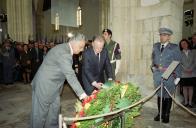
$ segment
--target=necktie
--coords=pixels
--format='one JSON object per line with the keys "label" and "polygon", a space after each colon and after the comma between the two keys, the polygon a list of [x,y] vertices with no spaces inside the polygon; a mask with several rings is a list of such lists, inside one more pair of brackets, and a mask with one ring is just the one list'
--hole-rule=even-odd
{"label": "necktie", "polygon": [[98,62],[100,61],[100,54],[98,52],[96,55]]}
{"label": "necktie", "polygon": [[161,45],[161,53],[164,49],[164,45]]}

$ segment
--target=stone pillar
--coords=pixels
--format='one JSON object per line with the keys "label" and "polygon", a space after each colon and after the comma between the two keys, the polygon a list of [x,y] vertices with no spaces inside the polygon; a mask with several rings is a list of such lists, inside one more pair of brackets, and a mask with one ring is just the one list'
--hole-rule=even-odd
{"label": "stone pillar", "polygon": [[193,33],[196,33],[196,0],[193,0],[193,6],[194,10],[193,23]]}
{"label": "stone pillar", "polygon": [[13,40],[16,41],[21,41],[27,43],[28,43],[28,40],[29,36],[33,37],[33,33],[32,14],[32,0],[7,0],[7,7],[8,25],[8,33]]}
{"label": "stone pillar", "polygon": [[[122,60],[120,70],[121,70],[117,78],[123,81],[127,81],[131,78],[137,78],[137,80],[142,82],[142,84],[148,85],[152,86],[152,74],[150,69],[152,48],[153,44],[159,41],[159,36],[158,29],[161,27],[170,27],[174,31],[174,35],[171,42],[178,43],[182,36],[183,11],[183,6],[184,0],[167,0],[161,1],[157,4],[145,7],[141,7],[141,2],[138,0],[110,0],[110,14],[109,25],[113,32],[113,39],[118,42],[119,42],[122,50]],[[141,80],[144,79],[144,81]]]}
{"label": "stone pillar", "polygon": [[134,48],[138,46],[136,38],[135,38],[137,30],[136,18],[137,0],[120,0],[122,1],[116,0],[110,0],[110,8],[109,27],[113,32],[113,40],[117,41],[120,45],[122,53],[121,65],[119,74],[117,75],[117,79],[119,79],[122,81],[127,81],[127,80],[130,74],[131,75],[135,74],[137,69],[133,67],[137,67],[136,66],[135,64],[139,64],[136,61],[137,50]]}
{"label": "stone pillar", "polygon": [[110,4],[110,0],[100,0],[99,3],[100,7],[99,5],[99,14],[100,12],[99,19],[99,32],[101,33],[104,28],[108,28],[109,23],[107,22],[109,22],[109,18]]}

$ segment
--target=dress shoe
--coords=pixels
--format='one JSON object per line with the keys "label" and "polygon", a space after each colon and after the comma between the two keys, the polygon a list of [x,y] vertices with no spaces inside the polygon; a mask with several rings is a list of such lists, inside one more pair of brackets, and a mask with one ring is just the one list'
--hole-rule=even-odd
{"label": "dress shoe", "polygon": [[162,120],[163,123],[169,123],[169,115],[164,115],[163,119]]}
{"label": "dress shoe", "polygon": [[192,105],[188,105],[189,108],[193,108],[193,106]]}
{"label": "dress shoe", "polygon": [[160,115],[158,114],[155,118],[154,116],[154,121],[160,121]]}

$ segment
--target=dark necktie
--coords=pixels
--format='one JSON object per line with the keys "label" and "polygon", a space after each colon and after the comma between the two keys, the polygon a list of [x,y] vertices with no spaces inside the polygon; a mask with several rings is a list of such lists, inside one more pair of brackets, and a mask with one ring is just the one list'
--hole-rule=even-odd
{"label": "dark necktie", "polygon": [[98,52],[96,55],[96,57],[99,63],[100,60],[99,55],[99,54]]}
{"label": "dark necktie", "polygon": [[161,45],[161,53],[164,49],[164,45]]}

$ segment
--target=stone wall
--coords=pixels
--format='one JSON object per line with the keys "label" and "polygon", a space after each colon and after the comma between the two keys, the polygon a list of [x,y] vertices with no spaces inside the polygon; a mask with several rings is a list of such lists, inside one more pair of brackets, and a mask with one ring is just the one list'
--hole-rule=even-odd
{"label": "stone wall", "polygon": [[159,4],[154,5],[145,7],[141,7],[140,1],[136,0],[121,0],[123,1],[115,0],[110,0],[110,20],[109,25],[113,32],[113,39],[120,43],[122,51],[121,73],[120,71],[117,78],[123,81],[128,81],[131,79],[136,79],[137,81],[143,79],[145,84],[152,86],[152,74],[150,70],[151,60],[151,56],[152,48],[153,44],[159,41],[159,36],[158,29],[161,27],[170,27],[174,31],[174,35],[171,42],[178,43],[182,36],[182,32],[183,4],[184,0],[161,0]]}

